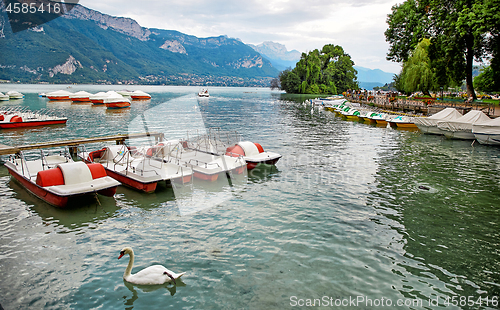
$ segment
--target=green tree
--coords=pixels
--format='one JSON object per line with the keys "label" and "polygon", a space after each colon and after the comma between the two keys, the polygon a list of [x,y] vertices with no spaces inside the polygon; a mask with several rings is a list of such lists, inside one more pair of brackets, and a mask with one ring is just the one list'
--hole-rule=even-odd
{"label": "green tree", "polygon": [[282,88],[280,87],[280,83],[279,78],[273,78],[270,83],[270,86],[271,90],[278,89]]}
{"label": "green tree", "polygon": [[279,76],[280,84],[282,90],[284,90],[289,93],[299,93],[299,86],[301,82],[300,79],[297,74],[290,69],[289,69],[282,71]]}
{"label": "green tree", "polygon": [[431,68],[431,62],[428,54],[428,50],[431,43],[429,39],[423,38],[416,47],[406,62],[404,62],[401,76],[403,85],[402,86],[403,90],[407,93],[418,91],[422,91],[425,95],[429,95],[431,90],[435,89],[435,77],[432,69]]}
{"label": "green tree", "polygon": [[387,56],[388,60],[403,62],[408,59],[410,52],[414,50],[422,38],[430,38],[429,55],[432,69],[435,73],[437,84],[443,86],[453,83],[457,84],[465,79],[468,96],[475,97],[472,74],[474,60],[480,61],[488,54],[493,56],[493,61],[498,61],[499,54],[494,46],[498,35],[498,14],[499,0],[425,0],[421,1],[413,0],[407,0],[401,4],[393,6],[392,13],[388,15],[388,28],[385,33],[386,40],[391,45]]}
{"label": "green tree", "polygon": [[474,25],[475,31],[479,33],[487,33],[485,47],[486,52],[491,55],[490,65],[487,73],[488,79],[492,80],[491,88],[496,91],[500,91],[500,8],[500,0],[486,0],[481,3],[475,5],[475,10],[477,13],[477,21]]}
{"label": "green tree", "polygon": [[399,92],[406,93],[404,86],[404,82],[402,76],[403,76],[403,72],[401,70],[400,74],[395,74],[393,78],[393,82],[392,83],[395,89]]}
{"label": "green tree", "polygon": [[482,69],[480,74],[476,77],[474,79],[474,87],[479,90],[485,92],[492,92],[500,90],[500,88],[496,88],[498,87],[498,83],[495,79],[494,73],[492,68],[489,66]]}
{"label": "green tree", "polygon": [[345,53],[341,46],[331,45],[325,45],[321,51],[315,49],[307,54],[303,53],[295,68],[281,72],[279,77],[282,89],[289,93],[330,94],[335,94],[346,91],[348,89],[357,89],[358,85],[356,81],[356,71],[353,67],[354,63],[351,59],[349,55]]}
{"label": "green tree", "polygon": [[387,55],[388,60],[401,63],[407,60],[412,50],[414,50],[417,45],[429,32],[430,27],[425,6],[414,0],[408,0],[400,4],[392,7],[392,13],[388,15],[387,22],[389,26],[385,33],[386,41],[390,44],[389,51]]}

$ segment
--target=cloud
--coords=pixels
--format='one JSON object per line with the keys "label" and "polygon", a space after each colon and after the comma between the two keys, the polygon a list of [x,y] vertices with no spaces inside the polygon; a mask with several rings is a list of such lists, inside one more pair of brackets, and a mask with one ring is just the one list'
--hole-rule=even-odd
{"label": "cloud", "polygon": [[401,1],[393,0],[364,0],[355,2],[342,0],[250,0],[241,2],[222,0],[205,1],[195,0],[171,1],[166,2],[149,0],[138,1],[118,0],[99,1],[93,0],[81,0],[80,4],[107,14],[133,18],[143,27],[175,30],[200,37],[224,35],[241,39],[244,43],[258,44],[264,41],[275,41],[286,45],[289,50],[294,49],[303,52],[315,49],[331,43],[343,46],[359,65],[396,72],[399,65],[386,62],[385,57],[388,47],[383,33],[387,27],[385,22],[392,6]]}

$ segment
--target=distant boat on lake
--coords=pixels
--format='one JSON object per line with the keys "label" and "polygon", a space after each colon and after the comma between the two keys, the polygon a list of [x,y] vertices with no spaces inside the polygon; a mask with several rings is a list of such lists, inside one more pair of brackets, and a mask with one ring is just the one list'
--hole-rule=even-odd
{"label": "distant boat on lake", "polygon": [[210,96],[208,90],[209,89],[201,89],[198,94],[199,97],[208,97]]}

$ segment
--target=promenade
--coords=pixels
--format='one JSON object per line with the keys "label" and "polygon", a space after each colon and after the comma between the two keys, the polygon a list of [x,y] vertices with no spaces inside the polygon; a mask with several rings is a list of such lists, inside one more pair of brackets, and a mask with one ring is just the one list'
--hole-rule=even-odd
{"label": "promenade", "polygon": [[455,101],[442,101],[438,99],[402,99],[395,97],[390,97],[386,95],[374,95],[368,96],[355,94],[351,94],[346,97],[349,101],[374,106],[385,110],[400,111],[402,112],[426,115],[431,115],[447,107],[452,107],[464,114],[472,110],[479,110],[491,117],[495,118],[500,116],[500,106],[493,104],[488,104],[480,102],[474,102],[470,103]]}

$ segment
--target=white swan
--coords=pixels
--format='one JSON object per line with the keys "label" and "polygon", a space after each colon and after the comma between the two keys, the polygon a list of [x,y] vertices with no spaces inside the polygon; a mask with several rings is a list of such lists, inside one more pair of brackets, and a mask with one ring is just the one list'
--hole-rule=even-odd
{"label": "white swan", "polygon": [[163,284],[167,282],[172,281],[176,284],[175,280],[185,274],[185,272],[178,274],[171,271],[163,266],[159,265],[154,265],[146,268],[142,270],[135,274],[131,274],[133,266],[134,260],[134,253],[131,247],[126,247],[122,249],[118,258],[119,259],[125,255],[125,254],[129,254],[129,262],[123,276],[124,280],[131,283],[141,285],[156,285]]}

